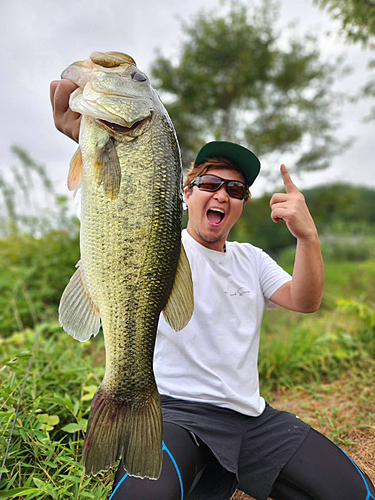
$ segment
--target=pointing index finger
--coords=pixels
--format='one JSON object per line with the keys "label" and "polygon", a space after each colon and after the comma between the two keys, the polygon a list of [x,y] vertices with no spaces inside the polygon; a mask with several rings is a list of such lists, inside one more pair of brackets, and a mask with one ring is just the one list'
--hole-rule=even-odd
{"label": "pointing index finger", "polygon": [[281,173],[283,180],[286,192],[287,193],[293,192],[294,191],[298,191],[298,189],[291,179],[291,178],[287,169],[285,165],[283,163],[280,168]]}

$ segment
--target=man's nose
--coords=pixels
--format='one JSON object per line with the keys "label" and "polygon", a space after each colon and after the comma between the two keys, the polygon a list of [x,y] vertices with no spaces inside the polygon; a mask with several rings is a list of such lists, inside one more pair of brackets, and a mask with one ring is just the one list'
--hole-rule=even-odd
{"label": "man's nose", "polygon": [[214,196],[215,199],[222,202],[227,201],[229,196],[226,189],[226,185],[224,183],[219,190],[215,191]]}

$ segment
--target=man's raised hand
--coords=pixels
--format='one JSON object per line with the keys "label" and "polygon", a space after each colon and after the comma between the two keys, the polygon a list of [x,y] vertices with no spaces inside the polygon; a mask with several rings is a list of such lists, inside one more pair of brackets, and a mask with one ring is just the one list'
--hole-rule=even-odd
{"label": "man's raised hand", "polygon": [[280,169],[286,193],[275,193],[270,200],[271,212],[271,218],[276,223],[281,222],[285,222],[290,232],[298,239],[306,239],[312,237],[317,237],[317,232],[316,227],[306,204],[305,199],[292,180],[285,165],[281,165]]}

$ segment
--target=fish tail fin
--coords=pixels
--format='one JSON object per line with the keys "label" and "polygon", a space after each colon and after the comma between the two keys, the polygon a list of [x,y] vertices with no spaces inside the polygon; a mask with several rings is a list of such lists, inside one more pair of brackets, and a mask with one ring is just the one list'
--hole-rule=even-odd
{"label": "fish tail fin", "polygon": [[122,457],[123,457],[124,469],[131,475],[144,478],[158,479],[160,475],[162,466],[162,418],[160,404],[160,397],[156,389],[153,397],[139,404],[133,405],[129,433],[130,435],[129,444],[124,446]]}
{"label": "fish tail fin", "polygon": [[82,461],[87,475],[95,475],[114,466],[117,460],[122,457],[125,470],[131,475],[143,478],[156,479],[160,476],[162,464],[162,419],[160,405],[160,397],[155,387],[154,394],[135,404],[125,404],[112,397],[100,386],[93,398],[84,447]]}

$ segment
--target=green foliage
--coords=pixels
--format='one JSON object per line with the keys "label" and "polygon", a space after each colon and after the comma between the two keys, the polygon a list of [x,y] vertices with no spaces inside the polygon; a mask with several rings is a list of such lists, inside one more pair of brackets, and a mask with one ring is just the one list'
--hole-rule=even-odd
{"label": "green foliage", "polygon": [[375,36],[375,3],[371,0],[314,0],[314,3],[318,5],[322,8],[326,8],[331,14],[333,18],[339,20],[341,24],[342,31],[349,41],[356,42],[361,42],[365,44]]}
{"label": "green foliage", "polygon": [[0,330],[3,335],[8,335],[12,332],[33,326],[40,322],[57,317],[57,306],[64,288],[68,282],[75,269],[75,265],[79,258],[79,248],[78,235],[72,236],[63,231],[53,230],[38,239],[29,234],[17,235],[0,240],[0,259],[3,267],[0,277]]}
{"label": "green foliage", "polygon": [[325,261],[364,261],[375,257],[375,238],[373,238],[362,236],[325,236],[321,238],[321,244],[322,254]]}
{"label": "green foliage", "polygon": [[357,336],[351,332],[338,321],[335,325],[330,322],[327,326],[327,316],[323,318],[299,318],[299,323],[290,328],[287,321],[273,330],[272,334],[264,336],[260,351],[259,372],[263,385],[269,389],[279,387],[291,387],[297,384],[301,384],[324,379],[333,381],[347,369],[358,370],[372,363],[367,346],[357,340]]}
{"label": "green foliage", "polygon": [[375,308],[363,303],[351,300],[342,300],[344,299],[338,301],[338,306],[350,315],[359,319],[360,323],[359,336],[362,343],[366,345],[366,349],[373,358],[375,358]]}
{"label": "green foliage", "polygon": [[322,310],[334,310],[337,305],[337,300],[344,298],[369,304],[373,303],[375,295],[375,268],[373,260],[361,262],[341,262],[335,261],[327,262],[325,266],[325,283],[323,297]]}
{"label": "green foliage", "polygon": [[28,152],[16,145],[10,148],[17,162],[12,166],[7,177],[0,174],[0,206],[1,210],[0,223],[0,237],[4,237],[26,233],[39,237],[53,229],[62,228],[70,234],[77,234],[77,225],[74,219],[69,214],[68,198],[55,193],[52,182],[45,166],[32,159]]}
{"label": "green foliage", "polygon": [[0,498],[37,499],[75,500],[89,498],[99,500],[108,498],[113,477],[111,473],[101,474],[94,478],[85,477],[80,461],[90,405],[85,395],[92,395],[92,386],[99,383],[104,374],[102,338],[83,344],[76,342],[55,324],[42,324],[34,330],[27,330],[0,341],[0,358],[4,364],[0,370],[1,394],[0,415],[0,455],[2,459],[9,437],[14,417],[31,352],[35,349],[31,367],[31,373],[28,379],[3,476],[0,485]]}
{"label": "green foliage", "polygon": [[[0,199],[4,204],[4,216],[0,218],[0,258],[2,271],[0,277],[0,330],[2,335],[8,335],[12,332],[34,326],[40,322],[56,318],[58,302],[64,288],[74,271],[74,266],[79,259],[78,220],[69,213],[68,199],[55,193],[52,183],[44,166],[33,160],[27,152],[18,146],[13,146],[12,150],[18,163],[12,169],[9,178],[0,177]],[[43,208],[38,204],[41,198],[48,206]]]}
{"label": "green foliage", "polygon": [[319,311],[313,315],[304,315],[281,309],[266,313],[263,323],[259,361],[260,379],[264,390],[269,391],[275,388],[287,387],[325,380],[333,381],[348,371],[354,374],[370,370],[375,374],[375,315],[373,299],[375,295],[375,259],[361,264],[351,263],[330,263],[326,265],[326,282],[322,305]]}
{"label": "green foliage", "polygon": [[278,8],[274,0],[263,0],[262,4],[252,7],[236,1],[226,3],[224,9],[217,8],[209,12],[203,11],[182,27],[185,35],[176,60],[159,54],[152,66],[152,74],[158,84],[159,90],[175,125],[181,146],[184,166],[188,165],[204,142],[211,140],[232,140],[248,146],[265,160],[264,155],[277,151],[296,152],[296,169],[320,169],[328,166],[330,157],[341,148],[333,134],[336,129],[335,105],[338,97],[332,90],[333,79],[341,74],[342,68],[339,60],[332,64],[321,61],[317,40],[309,34],[300,40],[290,32],[287,42],[284,36],[287,30],[283,29],[283,37],[275,28]]}
{"label": "green foliage", "polygon": [[[374,48],[375,30],[375,4],[373,0],[314,0],[314,3],[323,9],[326,8],[334,19],[338,20],[341,24],[341,32],[345,37],[347,41],[354,43],[360,43],[365,47]],[[375,80],[373,75],[361,89],[357,97],[362,98],[368,97],[375,98]],[[375,106],[371,107],[369,116],[366,116],[367,120],[375,120]],[[369,71],[375,67],[375,60],[371,60],[368,65]]]}
{"label": "green foliage", "polygon": [[341,183],[331,185],[320,186],[304,191],[305,197],[320,231],[328,232],[345,235],[370,235],[375,236],[375,189],[361,186],[357,186]]}

